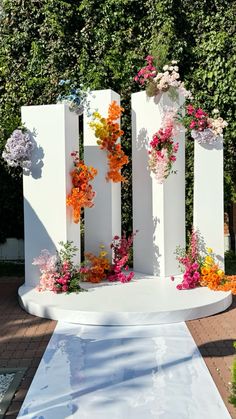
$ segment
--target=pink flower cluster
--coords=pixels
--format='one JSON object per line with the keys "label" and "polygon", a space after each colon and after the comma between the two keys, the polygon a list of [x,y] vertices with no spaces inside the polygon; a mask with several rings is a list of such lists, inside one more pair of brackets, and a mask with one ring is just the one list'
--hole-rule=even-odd
{"label": "pink flower cluster", "polygon": [[49,251],[45,249],[41,251],[41,255],[39,257],[35,258],[32,264],[39,267],[41,273],[39,285],[37,287],[38,291],[55,291],[55,282],[56,266],[57,258],[54,254],[53,256],[48,252]]}
{"label": "pink flower cluster", "polygon": [[70,263],[65,261],[66,262],[63,262],[59,273],[57,275],[56,274],[54,279],[55,281],[55,286],[57,286],[56,291],[59,292],[59,291],[64,292],[69,292],[70,282],[72,278],[71,273],[71,268]]}
{"label": "pink flower cluster", "polygon": [[77,248],[72,245],[72,242],[65,242],[67,243],[60,242],[61,248],[57,255],[52,255],[46,250],[42,250],[40,256],[34,259],[32,264],[38,266],[41,274],[39,284],[37,287],[37,291],[52,291],[56,293],[67,292],[77,292],[81,290],[79,283],[80,278],[79,267],[75,265],[72,260],[77,250]]}
{"label": "pink flower cluster", "polygon": [[209,127],[208,122],[208,114],[201,109],[202,108],[195,109],[192,104],[189,104],[187,107],[187,114],[192,117],[189,126],[190,129],[194,129],[198,131],[202,131],[207,128]]}
{"label": "pink flower cluster", "polygon": [[[227,122],[222,119],[224,118],[218,117],[216,119],[208,117],[210,116],[200,108],[196,109],[191,104],[187,106],[187,126],[191,131],[191,137],[199,143],[207,143],[211,144],[214,143],[219,135],[222,135],[223,129],[227,126]],[[218,114],[218,110],[217,111]]]}
{"label": "pink flower cluster", "polygon": [[184,269],[184,273],[182,282],[175,287],[180,290],[188,289],[192,289],[199,285],[201,274],[200,276],[201,259],[199,251],[199,238],[197,232],[193,230],[191,235],[189,249],[186,251],[182,249],[177,249],[177,259],[181,265],[183,265]]}
{"label": "pink flower cluster", "polygon": [[199,264],[196,262],[191,263],[188,259],[187,257],[186,260],[181,260],[185,267],[185,270],[182,283],[177,285],[177,289],[181,290],[186,289],[190,289],[194,288],[198,285],[200,277],[199,268]]}
{"label": "pink flower cluster", "polygon": [[[146,65],[138,71],[137,75],[134,77],[134,81],[135,81],[142,86],[147,85],[147,94],[150,96],[154,96],[161,92],[167,91],[171,88],[176,91],[178,90],[185,97],[192,98],[191,93],[185,89],[184,84],[180,79],[179,68],[177,65],[177,61],[172,61],[170,65],[166,65],[159,69],[154,65],[154,58],[152,55],[148,55],[145,59]],[[150,90],[150,84],[152,85]]]}
{"label": "pink flower cluster", "polygon": [[164,126],[158,130],[158,132],[153,135],[153,139],[150,143],[151,150],[149,150],[149,159],[148,164],[150,169],[155,175],[156,179],[159,183],[163,183],[165,178],[171,173],[173,163],[177,160],[175,155],[177,152],[179,147],[179,143],[174,143],[173,139],[174,129],[173,121],[170,121],[169,116],[167,123],[164,117],[163,124]]}
{"label": "pink flower cluster", "polygon": [[146,63],[147,62],[146,66],[145,66],[139,70],[137,74],[134,78],[135,81],[141,85],[144,85],[145,83],[148,79],[152,79],[156,76],[157,72],[157,69],[153,64],[154,57],[150,55],[148,55],[145,59]]}
{"label": "pink flower cluster", "polygon": [[137,232],[133,233],[127,238],[125,234],[121,237],[115,235],[111,244],[111,248],[113,251],[113,262],[110,271],[108,275],[108,281],[119,281],[123,283],[131,281],[134,276],[134,272],[130,272],[128,273],[122,272],[122,268],[126,271],[130,270],[129,269],[128,262],[133,242],[134,237]]}

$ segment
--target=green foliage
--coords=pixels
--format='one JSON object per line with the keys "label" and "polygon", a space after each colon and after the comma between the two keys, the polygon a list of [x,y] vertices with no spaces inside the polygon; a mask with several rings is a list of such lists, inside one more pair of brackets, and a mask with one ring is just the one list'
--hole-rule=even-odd
{"label": "green foliage", "polygon": [[225,273],[228,275],[236,275],[236,254],[231,250],[225,252]]}
{"label": "green foliage", "polygon": [[25,268],[23,260],[21,263],[20,261],[14,262],[4,261],[0,261],[0,278],[5,277],[24,277],[24,268]]}
{"label": "green foliage", "polygon": [[72,261],[78,250],[79,249],[75,246],[74,246],[72,241],[68,241],[64,243],[62,240],[59,244],[61,247],[61,248],[58,253],[58,255],[60,259],[62,262],[66,262],[73,263]]}
{"label": "green foliage", "polygon": [[[225,136],[225,192],[226,206],[235,196],[233,185],[235,178],[235,146],[234,141],[236,124],[234,112],[235,92],[235,17],[236,2],[231,0],[216,0],[212,2],[205,0],[197,0],[193,2],[186,0],[145,0],[141,2],[137,0],[83,0],[79,2],[72,0],[1,0],[0,16],[0,152],[11,132],[20,124],[20,106],[25,105],[55,103],[59,90],[58,83],[60,79],[69,79],[77,84],[81,82],[92,89],[102,89],[111,88],[120,93],[125,112],[122,123],[125,133],[123,146],[126,153],[131,154],[131,129],[130,94],[138,89],[132,79],[142,65],[144,57],[149,53],[155,53],[160,63],[164,64],[166,60],[176,59],[180,61],[181,78],[186,81],[186,87],[192,90],[199,104],[204,104],[204,108],[210,111],[216,107],[220,109],[221,116],[229,122]],[[16,204],[19,224],[17,231],[22,233],[22,218],[21,181],[20,177],[11,184],[4,166],[0,165],[1,174],[0,181],[0,208],[11,197],[12,201],[7,208],[13,209],[4,225],[15,223],[12,211],[16,216]],[[192,223],[193,144],[189,140],[186,153],[186,185],[187,219],[189,227]],[[130,203],[132,202],[131,179],[131,160],[124,174],[128,181],[122,188],[123,229],[132,232]],[[6,237],[7,232],[3,231],[2,236]]]}
{"label": "green foliage", "polygon": [[[232,367],[232,384],[231,395],[229,399],[229,402],[233,404],[236,408],[236,359],[234,359]],[[234,347],[236,350],[236,342],[234,342]]]}

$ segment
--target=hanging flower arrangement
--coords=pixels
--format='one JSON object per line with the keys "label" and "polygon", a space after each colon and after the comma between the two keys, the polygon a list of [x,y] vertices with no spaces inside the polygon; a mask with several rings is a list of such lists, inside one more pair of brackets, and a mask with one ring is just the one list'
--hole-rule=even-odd
{"label": "hanging flower arrangement", "polygon": [[124,132],[120,128],[120,126],[117,120],[121,115],[124,109],[119,106],[114,100],[110,105],[108,111],[108,117],[106,118],[102,117],[99,112],[94,112],[93,115],[94,121],[90,122],[90,127],[94,130],[95,134],[98,139],[97,142],[101,150],[105,150],[107,152],[108,166],[108,171],[106,177],[107,181],[120,182],[126,181],[125,177],[121,175],[121,170],[124,165],[128,163],[128,158],[125,154],[121,147],[121,144],[116,141],[122,136]]}
{"label": "hanging flower arrangement", "polygon": [[182,122],[186,129],[190,131],[192,138],[200,144],[212,144],[223,134],[223,130],[228,124],[219,115],[218,109],[213,109],[214,118],[209,117],[208,113],[207,113],[201,108],[197,108],[190,104],[186,108],[186,114],[184,117],[180,116],[179,119]]}
{"label": "hanging flower arrangement", "polygon": [[176,154],[179,147],[179,143],[175,143],[173,139],[174,133],[174,121],[172,117],[171,118],[168,111],[163,119],[162,126],[153,136],[150,146],[148,163],[149,169],[153,172],[158,183],[163,183],[170,173],[173,173],[172,169],[173,165],[176,160]]}
{"label": "hanging flower arrangement", "polygon": [[179,93],[188,98],[192,98],[191,93],[185,89],[184,84],[180,79],[179,68],[177,65],[177,61],[172,61],[168,64],[161,68],[156,62],[157,60],[151,55],[149,55],[145,58],[146,64],[144,67],[140,69],[134,79],[140,86],[144,86],[149,97],[155,96],[163,92],[168,92],[172,99],[177,99]]}
{"label": "hanging flower arrangement", "polygon": [[14,130],[10,137],[7,141],[4,149],[2,155],[2,157],[6,162],[9,167],[20,167],[27,170],[31,170],[32,161],[31,163],[32,152],[34,148],[34,144],[33,143],[30,135],[25,128],[21,128]]}
{"label": "hanging flower arrangement", "polygon": [[205,249],[203,241],[199,233],[193,230],[190,239],[189,245],[186,250],[178,247],[176,252],[178,261],[183,268],[183,282],[177,285],[177,289],[181,290],[194,288],[198,286],[205,286],[216,291],[230,291],[236,295],[236,276],[227,276],[215,261],[215,256],[211,248],[207,248]]}
{"label": "hanging flower arrangement", "polygon": [[79,159],[78,151],[71,153],[74,160],[74,170],[70,173],[72,181],[72,186],[71,193],[67,196],[66,205],[73,207],[73,218],[75,223],[78,223],[80,219],[82,209],[86,207],[90,208],[94,206],[93,200],[95,196],[95,192],[94,192],[90,183],[94,178],[97,174],[97,170],[90,166],[86,166],[83,161]]}

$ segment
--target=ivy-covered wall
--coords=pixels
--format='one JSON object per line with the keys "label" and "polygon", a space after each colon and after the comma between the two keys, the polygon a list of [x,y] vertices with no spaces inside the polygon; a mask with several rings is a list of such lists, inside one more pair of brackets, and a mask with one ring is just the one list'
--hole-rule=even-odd
{"label": "ivy-covered wall", "polygon": [[[196,0],[192,2],[188,0],[90,0],[2,0],[0,7],[0,151],[4,146],[5,142],[11,132],[20,122],[20,106],[25,105],[54,103],[58,92],[58,83],[61,78],[69,78],[93,89],[111,88],[121,94],[122,104],[126,110],[122,123],[125,130],[124,149],[129,155],[131,150],[130,107],[130,94],[138,89],[132,78],[143,63],[143,59],[149,52],[179,60],[181,77],[205,110],[220,109],[221,116],[229,122],[225,135],[225,199],[228,206],[235,195],[233,185],[235,181],[235,135],[236,125],[234,111],[234,105],[236,97],[235,80],[235,63],[236,47],[235,28],[236,0]],[[23,236],[22,200],[22,184],[20,176],[12,180],[4,165],[0,163],[0,201],[1,239],[7,236]],[[123,229],[130,232],[132,228],[130,207],[131,193],[131,164],[124,173],[130,181],[122,187],[123,211]],[[190,139],[187,148],[187,186],[188,226],[191,225],[193,166],[193,144]]]}

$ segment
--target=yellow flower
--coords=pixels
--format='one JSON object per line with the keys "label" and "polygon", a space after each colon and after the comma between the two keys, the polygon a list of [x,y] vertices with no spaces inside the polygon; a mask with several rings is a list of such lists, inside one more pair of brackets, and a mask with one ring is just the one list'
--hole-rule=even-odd
{"label": "yellow flower", "polygon": [[206,249],[208,253],[213,253],[213,249],[209,247]]}
{"label": "yellow flower", "polygon": [[107,252],[105,251],[101,251],[99,254],[100,257],[105,257],[107,254]]}
{"label": "yellow flower", "polygon": [[218,276],[222,278],[224,275],[224,270],[223,272],[220,268],[217,272]]}
{"label": "yellow flower", "polygon": [[214,262],[212,257],[210,256],[206,256],[205,258],[205,262],[208,264],[212,264]]}
{"label": "yellow flower", "polygon": [[106,247],[103,245],[99,245],[100,248],[103,249]]}

